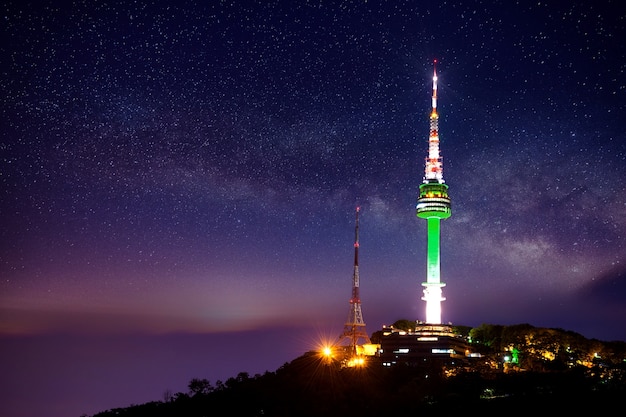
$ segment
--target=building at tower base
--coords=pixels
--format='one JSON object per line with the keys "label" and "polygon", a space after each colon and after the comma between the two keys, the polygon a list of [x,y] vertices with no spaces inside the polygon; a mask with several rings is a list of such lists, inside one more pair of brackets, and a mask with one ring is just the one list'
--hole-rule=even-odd
{"label": "building at tower base", "polygon": [[383,366],[389,367],[401,364],[413,366],[422,366],[434,363],[441,364],[452,364],[457,361],[476,357],[478,354],[473,352],[469,343],[465,337],[455,333],[451,325],[437,324],[430,324],[417,321],[414,329],[404,330],[397,329],[392,326],[384,326],[380,340],[380,348],[377,355]]}

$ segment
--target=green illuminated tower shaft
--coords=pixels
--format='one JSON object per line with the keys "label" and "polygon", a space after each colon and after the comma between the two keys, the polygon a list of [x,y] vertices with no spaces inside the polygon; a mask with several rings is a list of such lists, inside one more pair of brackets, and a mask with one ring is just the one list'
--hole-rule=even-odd
{"label": "green illuminated tower shaft", "polygon": [[419,186],[420,190],[416,208],[416,215],[427,220],[427,231],[428,235],[427,246],[427,277],[426,282],[422,283],[425,295],[421,298],[426,301],[426,323],[441,324],[441,301],[446,300],[442,295],[442,287],[446,285],[440,281],[440,220],[451,216],[451,203],[448,193],[448,188],[443,179],[443,165],[439,152],[438,117],[437,110],[437,77],[435,68],[433,76],[432,110],[430,116],[429,150],[425,165],[425,172],[423,183]]}

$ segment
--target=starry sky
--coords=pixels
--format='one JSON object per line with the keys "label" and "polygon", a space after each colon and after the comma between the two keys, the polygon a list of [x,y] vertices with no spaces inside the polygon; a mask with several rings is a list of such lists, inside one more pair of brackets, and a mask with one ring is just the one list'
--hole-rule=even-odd
{"label": "starry sky", "polygon": [[[349,313],[354,255],[355,207],[361,207],[359,263],[362,309],[369,334],[399,319],[425,319],[421,282],[425,281],[426,224],[414,214],[427,151],[433,60],[437,58],[440,149],[452,203],[452,216],[441,224],[441,277],[445,283],[442,321],[462,325],[527,323],[570,330],[601,340],[626,340],[626,45],[626,8],[621,1],[306,1],[198,1],[92,2],[86,1],[3,2],[0,53],[0,336],[3,368],[9,370],[0,382],[6,416],[31,416],[23,406],[36,387],[49,415],[77,415],[159,399],[164,390],[184,391],[190,378],[225,379],[243,371],[255,373],[274,369],[314,347],[320,338],[338,336]],[[69,388],[83,394],[68,398]]]}

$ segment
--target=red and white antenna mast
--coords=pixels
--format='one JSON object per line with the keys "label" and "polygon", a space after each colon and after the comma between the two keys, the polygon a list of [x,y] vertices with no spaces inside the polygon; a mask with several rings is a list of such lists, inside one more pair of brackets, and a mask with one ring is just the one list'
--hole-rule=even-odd
{"label": "red and white antenna mast", "polygon": [[358,261],[359,239],[359,215],[360,207],[356,206],[356,213],[355,239],[354,246],[355,250],[354,255],[354,266],[352,292],[352,296],[350,300],[350,312],[342,333],[339,337],[338,344],[345,339],[349,339],[352,352],[356,354],[356,347],[360,339],[364,340],[364,344],[371,344],[370,339],[366,331],[361,309],[361,303],[359,293],[359,270]]}
{"label": "red and white antenna mast", "polygon": [[428,157],[426,158],[424,182],[430,182],[434,180],[440,183],[444,183],[443,176],[443,169],[442,158],[439,152],[439,137],[438,124],[437,101],[437,80],[436,65],[437,61],[435,58],[433,65],[433,80],[432,103],[432,108],[430,116],[430,129],[429,142]]}

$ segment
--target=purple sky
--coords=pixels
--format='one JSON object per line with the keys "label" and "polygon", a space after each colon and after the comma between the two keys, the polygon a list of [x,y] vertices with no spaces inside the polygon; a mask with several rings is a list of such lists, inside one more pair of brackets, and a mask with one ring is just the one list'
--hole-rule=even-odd
{"label": "purple sky", "polygon": [[433,58],[438,59],[440,144],[453,215],[441,224],[441,265],[444,296],[442,320],[461,325],[529,323],[536,326],[558,327],[603,340],[626,340],[626,34],[623,2],[514,3],[502,0],[490,3],[454,1],[441,3],[354,1],[139,2],[131,5],[37,2],[37,6],[9,2],[3,7],[0,158],[0,370],[0,414],[9,417],[78,415],[160,399],[164,390],[183,391],[191,378],[226,379],[242,371],[252,374],[271,371],[340,332],[348,315],[351,292],[355,206],[361,206],[359,257],[363,314],[369,334],[399,319],[424,319],[421,282],[425,279],[426,224],[415,216],[415,204],[426,158]]}

